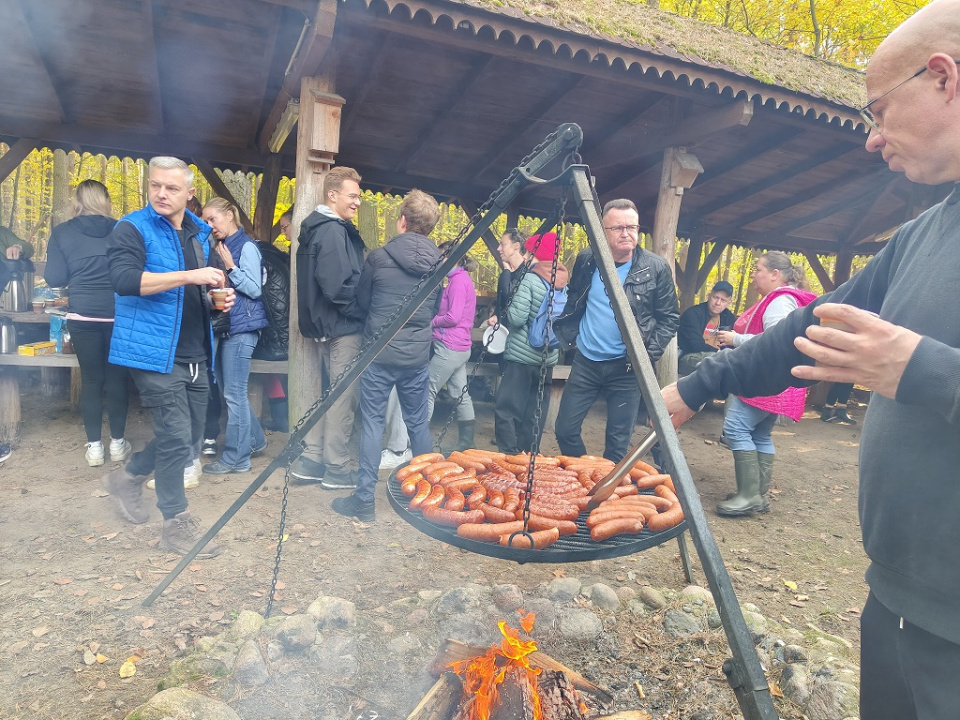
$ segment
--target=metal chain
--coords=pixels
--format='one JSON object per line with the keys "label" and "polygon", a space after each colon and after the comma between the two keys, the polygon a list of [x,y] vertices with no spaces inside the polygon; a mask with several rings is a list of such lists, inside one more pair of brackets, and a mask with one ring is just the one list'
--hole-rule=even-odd
{"label": "metal chain", "polygon": [[[400,302],[396,310],[381,326],[370,339],[363,343],[357,354],[331,382],[329,386],[298,420],[290,432],[293,434],[300,430],[308,419],[327,398],[359,360],[366,350],[378,341],[388,326],[403,312],[405,307],[444,261],[442,256],[421,278],[417,284]],[[545,148],[559,136],[559,130],[554,130],[526,156],[507,176],[478,208],[461,229],[453,242],[458,245],[491,207],[496,199],[507,186],[520,176],[520,168],[524,167]],[[272,607],[281,560],[290,468],[289,464],[286,470],[276,556],[270,596],[268,600],[267,614],[268,618]],[[301,441],[301,451],[306,445]]]}
{"label": "metal chain", "polygon": [[[528,525],[531,512],[530,507],[532,497],[536,466],[536,459],[540,449],[541,435],[539,431],[543,408],[543,402],[550,351],[549,336],[553,326],[553,314],[557,272],[558,268],[567,196],[572,184],[572,180],[563,187],[559,196],[555,213],[559,232],[552,259],[550,284],[548,290],[546,337],[541,354],[540,371],[536,405],[533,421],[534,440],[530,452],[527,473],[527,483],[522,515],[524,533],[528,533]],[[542,238],[541,233],[537,246]]]}
{"label": "metal chain", "polygon": [[281,506],[279,530],[275,558],[270,591],[264,617],[270,618],[275,598],[281,562],[282,550],[284,539],[284,533],[288,500],[290,473],[290,466],[288,465],[285,472]]}

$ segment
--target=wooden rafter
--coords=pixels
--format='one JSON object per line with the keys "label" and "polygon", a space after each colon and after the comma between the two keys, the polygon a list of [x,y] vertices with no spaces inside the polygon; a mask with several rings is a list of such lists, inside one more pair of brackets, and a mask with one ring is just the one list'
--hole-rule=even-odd
{"label": "wooden rafter", "polygon": [[648,111],[661,99],[654,93],[641,91],[640,98],[636,101],[624,112],[610,121],[591,137],[585,137],[580,153],[586,158],[605,144],[618,140],[618,136],[632,125],[636,119]]}
{"label": "wooden rafter", "polygon": [[[646,136],[651,134],[651,128],[656,126],[655,118],[664,112],[665,107],[672,103],[675,98],[667,97],[660,97],[633,113],[630,119],[619,126],[615,132],[605,135],[584,148],[585,159],[592,168],[597,169],[620,161],[624,155],[624,150],[642,142],[646,148]],[[657,152],[657,158],[662,154]]]}
{"label": "wooden rafter", "polygon": [[[846,197],[839,201],[822,207],[814,212],[787,222],[779,226],[774,231],[780,234],[788,235],[800,229],[836,214],[858,208],[874,200],[877,194],[878,186],[870,186],[851,196]],[[895,176],[891,174],[884,183],[880,183],[881,187],[894,180]]]}
{"label": "wooden rafter", "polygon": [[149,85],[152,91],[149,95],[150,110],[148,114],[152,121],[157,134],[163,134],[165,126],[163,114],[161,75],[159,66],[154,18],[153,13],[153,0],[144,0],[141,5],[144,37],[144,52],[143,65],[150,78]]}
{"label": "wooden rafter", "polygon": [[[790,165],[782,171],[760,178],[755,182],[745,187],[739,188],[695,209],[700,218],[704,218],[717,211],[726,208],[735,203],[741,203],[756,194],[788,181],[814,168],[837,159],[857,150],[851,143],[839,143],[825,150],[798,163]],[[749,224],[745,222],[741,225]]]}
{"label": "wooden rafter", "polygon": [[834,281],[821,263],[817,255],[811,252],[803,252],[804,255],[821,284],[825,292],[829,292],[835,289]]}
{"label": "wooden rafter", "polygon": [[249,115],[247,137],[254,137],[262,114],[262,109],[271,101],[267,98],[269,78],[269,71],[273,57],[277,54],[278,46],[277,41],[281,24],[281,19],[284,7],[277,6],[275,10],[272,20],[266,27],[266,38],[263,44],[263,49],[256,73],[256,86],[260,88],[257,94],[259,101],[255,104],[251,103],[251,110]]}
{"label": "wooden rafter", "polygon": [[344,106],[341,124],[341,136],[349,135],[370,91],[374,88],[375,80],[381,76],[385,68],[395,36],[381,31],[379,39],[375,44],[376,52],[375,56],[369,64],[369,71],[365,73],[365,80],[359,92]]}
{"label": "wooden rafter", "polygon": [[[738,229],[711,225],[699,225],[695,230],[710,236],[721,238],[732,245],[796,252],[801,245],[806,250],[819,254],[833,254],[849,250],[840,240],[822,240],[778,235],[770,232]],[[871,242],[857,246],[857,253],[867,255],[878,251],[886,244],[883,242]],[[684,235],[687,230],[682,229],[679,234]]]}
{"label": "wooden rafter", "polygon": [[0,182],[4,181],[38,145],[36,140],[25,138],[20,138],[9,146],[9,150],[0,159]]}
{"label": "wooden rafter", "polygon": [[276,97],[270,112],[257,140],[257,144],[262,152],[266,152],[269,141],[290,99],[299,98],[301,78],[314,76],[318,72],[331,43],[337,16],[338,0],[318,0],[314,14],[306,35]]}
{"label": "wooden rafter", "polygon": [[301,12],[308,17],[310,13],[314,11],[316,6],[315,0],[259,0],[265,4],[275,5],[282,8],[283,7],[290,8]]}
{"label": "wooden rafter", "polygon": [[254,231],[253,224],[241,205],[233,195],[213,166],[208,159],[194,157],[193,162],[204,176],[217,196],[230,200],[237,209],[240,216],[241,223],[246,232],[253,235]]}
{"label": "wooden rafter", "polygon": [[707,184],[726,177],[727,175],[740,169],[749,163],[766,154],[775,150],[798,134],[794,129],[778,129],[777,131],[750,143],[749,147],[741,149],[724,162],[715,163],[706,168],[697,180],[695,187],[699,193]]}
{"label": "wooden rafter", "polygon": [[466,174],[470,177],[477,178],[481,177],[486,173],[502,166],[502,159],[511,148],[511,143],[533,124],[546,115],[585,79],[582,75],[565,76],[562,81],[557,84],[552,93],[542,99],[537,103],[517,121],[510,124],[509,128],[501,134],[492,146],[500,149],[489,160],[485,159]]}
{"label": "wooden rafter", "polygon": [[893,191],[899,184],[900,176],[893,175],[889,182],[885,183],[879,193],[877,193],[869,207],[856,217],[850,227],[845,233],[845,244],[852,245],[865,237],[867,228],[882,210],[886,206],[892,201],[895,195]]}
{"label": "wooden rafter", "polygon": [[434,133],[442,128],[447,119],[457,111],[460,101],[474,91],[474,84],[490,67],[494,60],[492,56],[478,55],[474,60],[468,72],[454,85],[443,100],[437,104],[441,108],[423,123],[423,129],[413,141],[400,154],[400,159],[393,169],[395,172],[414,167],[419,154],[429,145],[430,139]]}

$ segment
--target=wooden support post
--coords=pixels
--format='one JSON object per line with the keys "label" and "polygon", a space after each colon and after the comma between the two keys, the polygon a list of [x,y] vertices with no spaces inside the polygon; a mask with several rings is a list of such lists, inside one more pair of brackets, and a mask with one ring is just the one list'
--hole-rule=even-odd
{"label": "wooden support post", "polygon": [[[653,252],[665,259],[673,273],[675,270],[676,236],[683,191],[692,186],[695,178],[704,171],[697,158],[682,147],[669,147],[664,152],[660,187],[654,221],[652,240]],[[677,364],[678,358],[676,341],[675,337],[667,347],[657,367],[658,382],[663,386],[676,381],[678,373]]]}
{"label": "wooden support post", "polygon": [[18,372],[18,368],[6,368],[0,374],[0,444],[9,444],[16,448],[19,444],[21,435],[21,417],[20,386]]}
{"label": "wooden support post", "polygon": [[228,200],[237,208],[243,228],[249,234],[253,235],[254,231],[253,225],[249,217],[244,210],[242,204],[238,202],[209,161],[205,159],[193,157],[193,161],[211,186],[214,191],[218,196]]}
{"label": "wooden support post", "polygon": [[679,299],[681,312],[694,304],[695,296],[699,286],[697,282],[700,268],[700,259],[704,245],[703,236],[698,234],[690,238],[686,260],[682,273],[678,277]]}
{"label": "wooden support post", "polygon": [[824,268],[816,254],[812,252],[805,252],[804,255],[821,284],[825,292],[829,292],[835,289],[835,285],[833,280],[825,268]]}
{"label": "wooden support post", "polygon": [[850,279],[852,266],[853,254],[848,252],[837,253],[833,282],[835,288]]}
{"label": "wooden support post", "polygon": [[333,94],[333,80],[331,76],[304,77],[301,82],[300,105],[300,116],[298,121],[295,207],[290,234],[291,275],[289,332],[290,336],[288,390],[291,429],[322,393],[320,354],[313,351],[312,344],[316,341],[301,337],[298,320],[297,253],[300,225],[318,203],[321,196],[324,178],[332,165],[339,146],[340,119],[344,98]]}
{"label": "wooden support post", "polygon": [[272,153],[267,158],[263,171],[260,187],[258,191],[254,216],[253,237],[257,240],[270,243],[273,239],[273,229],[277,198],[281,176],[281,156]]}
{"label": "wooden support post", "polygon": [[37,146],[37,141],[29,138],[20,138],[10,146],[10,149],[0,159],[0,182],[4,181]]}

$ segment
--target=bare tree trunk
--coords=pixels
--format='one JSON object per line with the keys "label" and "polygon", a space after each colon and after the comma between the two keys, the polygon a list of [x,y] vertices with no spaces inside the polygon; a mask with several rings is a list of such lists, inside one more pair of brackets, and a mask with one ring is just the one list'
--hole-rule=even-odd
{"label": "bare tree trunk", "polygon": [[813,53],[815,57],[820,57],[821,55],[822,32],[818,22],[815,4],[815,0],[809,0],[810,13],[814,37],[814,44]]}

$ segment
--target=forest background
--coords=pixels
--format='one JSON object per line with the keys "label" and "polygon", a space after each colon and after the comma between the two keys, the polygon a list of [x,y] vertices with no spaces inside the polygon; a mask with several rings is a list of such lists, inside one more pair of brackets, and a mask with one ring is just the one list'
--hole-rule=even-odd
{"label": "forest background", "polygon": [[[600,31],[623,35],[622,28],[607,26],[617,14],[603,11],[614,5],[621,14],[632,5],[658,5],[661,9],[722,26],[829,61],[862,69],[876,45],[907,17],[926,4],[926,0],[800,0],[789,2],[768,0],[577,0],[584,23]],[[88,177],[103,182],[110,192],[116,218],[146,205],[146,164],[143,160],[37,149],[0,186],[0,223],[35,246],[35,259],[43,260],[52,227],[70,218],[70,194],[75,185]],[[748,277],[760,250],[729,246],[694,300],[700,302],[715,282],[722,279],[734,284],[736,310],[738,314],[755,299]],[[368,246],[380,246],[394,234],[400,197],[366,192],[356,221]],[[256,214],[256,197],[261,175],[225,172],[220,175],[238,203],[251,218]],[[493,294],[501,267],[480,242],[470,251],[480,265],[474,277],[480,293]],[[455,239],[469,218],[458,206],[444,204],[441,219],[432,236],[438,242]],[[561,261],[571,267],[577,252],[587,246],[587,237],[581,225],[565,224],[559,231],[562,238]],[[295,192],[295,178],[281,179],[274,221],[274,243],[288,250],[289,240],[276,232],[276,221],[292,204]],[[216,195],[200,172],[195,173],[197,197],[203,204]],[[548,16],[561,0],[534,0],[529,14]],[[823,289],[802,254],[793,259],[805,269],[811,288],[819,294]],[[521,231],[532,235],[540,226],[541,218],[521,217],[518,222]],[[679,237],[676,259],[685,263],[689,242]],[[833,275],[835,257],[822,255],[819,262]],[[499,218],[492,229],[497,235],[505,229],[505,218]],[[854,272],[864,265],[867,258],[857,257],[852,268]],[[10,149],[0,142],[0,157]],[[703,249],[703,257],[712,250],[709,243]]]}

